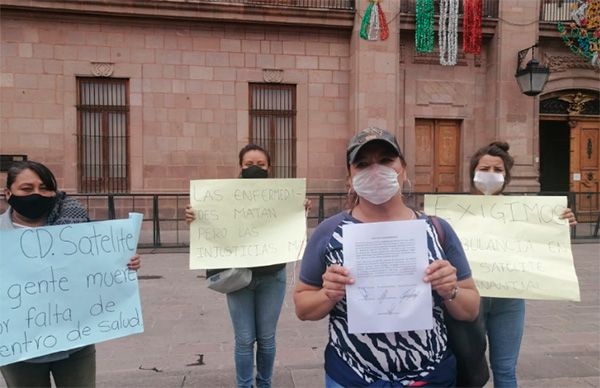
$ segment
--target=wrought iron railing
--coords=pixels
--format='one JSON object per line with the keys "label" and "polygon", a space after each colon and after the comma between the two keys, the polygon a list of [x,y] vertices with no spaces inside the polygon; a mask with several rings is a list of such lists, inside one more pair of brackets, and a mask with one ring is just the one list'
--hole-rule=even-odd
{"label": "wrought iron railing", "polygon": [[[162,248],[189,247],[189,228],[185,222],[185,214],[184,209],[189,201],[189,195],[185,192],[175,194],[68,194],[80,201],[88,210],[91,219],[97,221],[122,218],[126,218],[129,212],[143,213],[143,220],[139,246],[143,248]],[[577,239],[599,238],[600,212],[597,206],[600,202],[600,192],[552,192],[530,193],[519,192],[506,194],[511,195],[547,195],[566,196],[568,200],[568,206],[574,210],[579,224],[572,229],[572,238]],[[326,218],[336,214],[348,208],[346,193],[308,193],[307,197],[312,201],[312,207],[308,215],[308,228],[314,228]],[[416,209],[422,209],[425,195],[430,193],[419,192],[405,195],[405,202],[410,206]],[[6,208],[6,200],[0,199],[0,212]],[[467,194],[465,193],[434,193],[438,194]]]}
{"label": "wrought iron railing", "polygon": [[[498,18],[499,0],[482,0],[482,13],[484,18]],[[416,6],[417,0],[401,0],[400,11],[401,13],[410,14],[416,14]],[[440,0],[434,0],[434,9],[435,15],[439,15],[440,7]],[[463,15],[463,3],[461,0],[459,3],[459,15]]]}
{"label": "wrought iron railing", "polygon": [[540,8],[540,21],[549,22],[555,22],[568,21],[572,20],[571,14],[578,4],[578,0],[542,0]]}
{"label": "wrought iron railing", "polygon": [[334,9],[347,10],[355,10],[355,0],[199,0],[199,2],[224,3],[230,4],[253,5],[281,6],[301,8]]}

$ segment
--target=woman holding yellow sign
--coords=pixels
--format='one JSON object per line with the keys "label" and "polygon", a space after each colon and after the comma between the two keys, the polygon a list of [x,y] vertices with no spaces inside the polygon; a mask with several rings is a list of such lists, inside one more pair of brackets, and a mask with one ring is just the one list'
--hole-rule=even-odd
{"label": "woman holding yellow sign", "polygon": [[[230,289],[212,288],[226,294],[228,307],[235,335],[235,352],[234,356],[236,371],[236,381],[237,387],[250,387],[254,385],[258,387],[271,387],[276,348],[276,328],[285,294],[286,284],[286,263],[267,266],[245,269],[244,273],[251,272],[251,276],[247,277],[245,281],[235,281],[236,285]],[[248,144],[240,150],[239,155],[240,178],[268,178],[271,165],[270,157],[267,151],[258,145]],[[188,204],[185,213],[188,224],[192,223],[196,218],[196,211]],[[256,358],[256,381],[254,384],[254,348],[257,343]],[[211,275],[207,271],[207,277],[214,280],[218,275]],[[310,205],[305,201],[305,208]]]}
{"label": "woman holding yellow sign", "polygon": [[[524,329],[525,311],[525,301],[522,299],[481,297],[481,315],[485,324],[489,345],[489,355],[495,388],[510,387],[517,387],[516,370],[521,341]],[[511,180],[511,170],[514,164],[514,160],[508,152],[509,144],[502,142],[492,142],[487,146],[480,148],[472,157],[470,163],[471,190],[472,194],[487,195],[501,195]],[[566,208],[562,217],[569,220],[571,226],[576,224],[575,217],[571,209]]]}
{"label": "woman holding yellow sign", "polygon": [[[57,190],[57,183],[53,173],[43,164],[32,161],[16,162],[8,169],[6,187],[4,193],[10,206],[0,217],[0,230],[8,230],[20,228],[31,228],[49,225],[59,225],[89,222],[86,210],[78,201]],[[16,387],[51,387],[51,375],[57,387],[95,387],[96,362],[95,345],[89,345],[2,366],[0,370],[9,388]],[[133,256],[126,267],[130,270],[140,269],[140,258],[137,254]]]}

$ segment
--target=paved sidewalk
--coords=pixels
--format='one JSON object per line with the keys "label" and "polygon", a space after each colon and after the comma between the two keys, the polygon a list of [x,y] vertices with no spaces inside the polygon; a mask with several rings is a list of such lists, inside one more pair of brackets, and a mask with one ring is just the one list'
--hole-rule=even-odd
{"label": "paved sidewalk", "polygon": [[[97,348],[98,387],[233,387],[235,379],[233,360],[233,336],[224,296],[204,288],[203,271],[188,271],[186,253],[143,254],[143,265],[139,275],[147,278],[140,281],[146,333],[99,344]],[[575,244],[573,248],[582,296],[582,302],[527,301],[526,331],[519,364],[519,376],[521,387],[600,387],[600,244]],[[278,328],[278,344],[274,383],[275,387],[323,387],[323,349],[326,342],[326,320],[315,322],[301,322],[296,318],[291,297],[293,270],[291,264],[288,268],[288,289]]]}

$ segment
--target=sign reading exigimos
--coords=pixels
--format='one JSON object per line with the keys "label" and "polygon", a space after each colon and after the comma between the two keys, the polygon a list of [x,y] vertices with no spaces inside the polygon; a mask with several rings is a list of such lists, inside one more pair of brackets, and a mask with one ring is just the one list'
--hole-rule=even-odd
{"label": "sign reading exigimos", "polygon": [[475,282],[482,296],[531,299],[568,300],[580,301],[578,281],[574,266],[570,240],[568,221],[560,218],[567,205],[566,197],[534,196],[433,195],[426,195],[425,200],[425,212],[430,215],[437,215],[448,221],[456,232],[462,244],[470,264]]}
{"label": "sign reading exigimos", "polygon": [[219,179],[215,180],[196,180],[190,182],[190,202],[197,218],[190,226],[190,269],[202,269],[252,267],[284,263],[300,259],[306,235],[306,223],[304,205],[306,194],[306,179]]}

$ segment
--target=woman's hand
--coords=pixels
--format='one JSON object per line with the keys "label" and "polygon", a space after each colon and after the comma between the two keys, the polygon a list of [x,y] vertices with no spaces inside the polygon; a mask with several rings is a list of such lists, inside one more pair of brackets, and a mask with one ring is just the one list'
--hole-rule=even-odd
{"label": "woman's hand", "polygon": [[327,298],[333,302],[337,303],[345,296],[346,290],[345,291],[346,285],[354,283],[354,279],[350,277],[349,270],[339,265],[330,265],[322,276],[323,282],[322,288]]}
{"label": "woman's hand", "polygon": [[312,201],[309,199],[307,197],[304,201],[304,206],[306,214],[307,213],[312,209]]}
{"label": "woman's hand", "polygon": [[458,286],[458,282],[456,274],[457,270],[448,260],[434,260],[426,269],[426,275],[422,281],[431,283],[431,287],[439,294],[442,299],[446,301],[452,297],[456,292]]}
{"label": "woman's hand", "polygon": [[141,259],[140,255],[136,253],[130,260],[127,265],[127,266],[129,270],[137,271],[141,266]]}
{"label": "woman's hand", "polygon": [[192,208],[191,204],[188,204],[185,209],[185,220],[188,225],[192,223],[196,218],[196,216],[193,208]]}
{"label": "woman's hand", "polygon": [[569,225],[571,226],[575,226],[577,223],[575,216],[575,215],[570,208],[566,208],[563,212],[560,218],[562,219],[566,219],[569,221]]}

